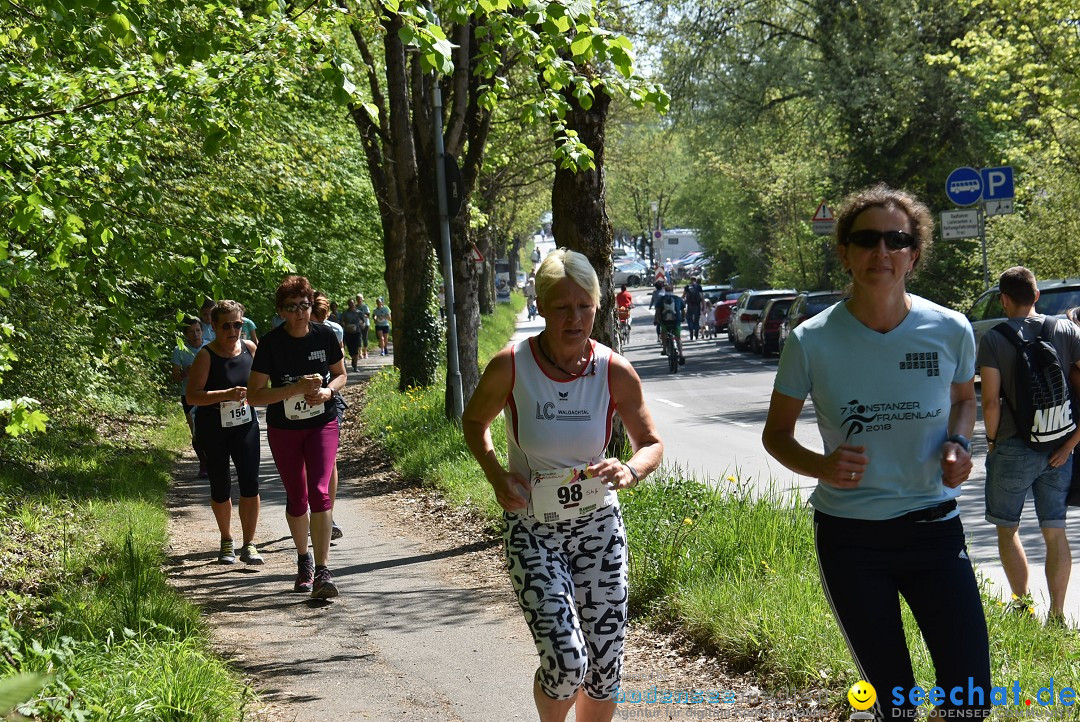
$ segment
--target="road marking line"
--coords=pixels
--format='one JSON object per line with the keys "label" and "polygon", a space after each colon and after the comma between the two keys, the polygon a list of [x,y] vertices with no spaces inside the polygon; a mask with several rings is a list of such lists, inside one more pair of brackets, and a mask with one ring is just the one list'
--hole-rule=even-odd
{"label": "road marking line", "polygon": [[684,405],[675,402],[660,398],[657,398],[656,401],[676,408],[684,408]]}

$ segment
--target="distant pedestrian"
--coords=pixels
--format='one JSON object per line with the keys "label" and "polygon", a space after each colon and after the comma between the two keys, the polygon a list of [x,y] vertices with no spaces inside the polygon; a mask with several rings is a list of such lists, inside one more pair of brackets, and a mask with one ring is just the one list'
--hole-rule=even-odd
{"label": "distant pedestrian", "polygon": [[341,323],[340,316],[338,308],[338,304],[335,302],[330,302],[330,310],[328,315],[326,319],[335,323]]}
{"label": "distant pedestrian", "polygon": [[[338,590],[328,566],[332,524],[329,484],[336,460],[339,438],[338,412],[335,397],[344,386],[347,378],[340,346],[333,332],[326,326],[312,322],[310,315],[314,294],[307,279],[299,276],[285,277],[274,296],[278,313],[288,315],[285,323],[264,336],[254,358],[248,387],[250,404],[266,406],[267,438],[287,496],[286,517],[297,553],[297,575],[293,590],[310,593],[313,598],[337,597]],[[309,554],[309,530],[314,554],[314,562]]]}
{"label": "distant pedestrian", "polygon": [[696,340],[700,338],[700,320],[702,303],[704,299],[703,289],[697,277],[692,277],[690,282],[684,290],[684,298],[686,306],[685,314],[687,322],[688,333],[690,340]]}
{"label": "distant pedestrian", "polygon": [[356,310],[360,317],[360,358],[364,359],[368,358],[368,351],[371,311],[369,307],[366,303],[362,294],[357,294],[356,299]]}
{"label": "distant pedestrian", "polygon": [[260,509],[259,481],[260,439],[258,415],[248,401],[246,388],[256,344],[240,338],[244,310],[242,305],[232,300],[222,300],[210,312],[217,336],[198,353],[192,367],[188,392],[190,402],[195,406],[195,425],[205,457],[209,474],[211,505],[220,535],[218,563],[234,564],[236,555],[231,528],[232,509],[230,459],[235,467],[239,490],[239,512],[243,542],[238,554],[245,564],[259,565],[264,562],[254,543]]}
{"label": "distant pedestrian", "polygon": [[[322,323],[333,329],[341,344],[344,334],[342,326],[329,320],[329,304],[327,298],[317,291],[311,313],[312,320],[317,323]],[[329,490],[331,506],[331,516],[335,504],[339,478],[338,465],[335,458],[334,466],[329,485]],[[337,409],[337,418],[339,426],[344,422],[344,415],[347,405],[341,394],[335,394],[334,399]],[[331,534],[331,540],[339,539],[344,535],[340,526],[333,520]]]}
{"label": "distant pedestrian", "polygon": [[241,332],[241,339],[251,341],[257,345],[258,343],[257,326],[253,320],[245,316],[242,320],[243,326]]}
{"label": "distant pedestrian", "polygon": [[202,329],[202,335],[203,343],[206,344],[214,340],[215,334],[212,323],[211,317],[211,313],[215,305],[215,301],[207,297],[204,301],[200,309],[200,317]]}
{"label": "distant pedestrian", "polygon": [[190,433],[192,446],[199,460],[198,478],[202,479],[207,477],[204,455],[197,444],[193,412],[194,406],[187,401],[186,394],[190,368],[203,344],[202,335],[202,324],[198,318],[189,316],[184,318],[183,327],[183,345],[174,347],[172,351],[171,362],[171,381],[180,384],[180,398]]}
{"label": "distant pedestrian", "polygon": [[524,294],[526,299],[528,320],[531,321],[537,316],[536,299],[535,274],[530,272],[524,288]]}
{"label": "distant pedestrian", "polygon": [[380,349],[380,355],[385,356],[389,355],[388,340],[391,329],[391,311],[384,303],[383,297],[379,297],[376,301],[377,307],[371,312]]}
{"label": "distant pedestrian", "polygon": [[[1072,562],[1066,531],[1067,500],[1073,475],[1073,451],[1080,440],[1080,430],[1072,416],[1073,403],[1067,379],[1071,371],[1080,373],[1080,335],[1075,324],[1038,313],[1034,306],[1040,295],[1034,274],[1023,266],[1007,269],[999,278],[1000,302],[1007,320],[982,336],[975,365],[980,369],[983,411],[988,445],[985,492],[986,520],[996,526],[999,556],[1015,599],[1011,606],[1026,612],[1031,610],[1028,561],[1019,533],[1020,518],[1029,492],[1033,495],[1036,514],[1045,545],[1045,572],[1050,598],[1049,623],[1065,626],[1064,606]],[[1028,364],[1021,365],[1017,350],[1025,344],[1037,344],[1041,338],[1050,342],[1062,371],[1058,372],[1060,409],[1036,408],[1035,412],[1059,421],[1058,426],[1039,429],[1047,438],[1039,450],[1029,445],[1033,420],[1020,417],[1024,407],[1032,408],[1039,399],[1019,395],[1039,390],[1021,383],[1020,375],[1029,372]],[[1050,372],[1046,368],[1034,370],[1042,375]]]}
{"label": "distant pedestrian", "polygon": [[357,310],[356,303],[353,299],[349,299],[346,310],[341,315],[341,321],[344,333],[344,342],[348,355],[351,360],[351,371],[357,371],[357,363],[360,351],[362,319]]}

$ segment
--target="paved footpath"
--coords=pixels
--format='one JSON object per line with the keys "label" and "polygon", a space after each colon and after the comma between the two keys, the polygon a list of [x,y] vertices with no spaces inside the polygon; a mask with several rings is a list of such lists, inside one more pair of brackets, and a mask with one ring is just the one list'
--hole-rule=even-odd
{"label": "paved footpath", "polygon": [[[347,534],[332,546],[330,563],[342,595],[324,603],[292,591],[296,556],[284,516],[284,492],[264,439],[261,469],[262,512],[256,540],[267,564],[223,566],[216,563],[218,537],[211,513],[206,482],[196,479],[193,455],[178,469],[170,497],[171,578],[176,586],[205,609],[218,644],[271,704],[264,716],[274,720],[455,720],[484,722],[535,718],[530,681],[536,665],[532,639],[508,591],[475,587],[452,562],[495,543],[489,540],[459,542],[455,548],[434,551],[400,524],[387,507],[396,497],[387,493],[388,471],[342,466],[335,517]],[[350,385],[369,375],[389,359],[372,357],[359,373],[350,373]],[[234,514],[233,537],[239,540],[240,530]]]}

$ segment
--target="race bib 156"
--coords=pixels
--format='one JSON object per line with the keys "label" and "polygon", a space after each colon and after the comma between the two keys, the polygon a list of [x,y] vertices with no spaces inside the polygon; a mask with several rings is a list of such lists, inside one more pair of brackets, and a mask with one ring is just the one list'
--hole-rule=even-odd
{"label": "race bib 156", "polygon": [[224,428],[230,428],[250,423],[253,418],[250,405],[245,401],[233,402],[235,401],[224,401],[219,404],[221,426]]}

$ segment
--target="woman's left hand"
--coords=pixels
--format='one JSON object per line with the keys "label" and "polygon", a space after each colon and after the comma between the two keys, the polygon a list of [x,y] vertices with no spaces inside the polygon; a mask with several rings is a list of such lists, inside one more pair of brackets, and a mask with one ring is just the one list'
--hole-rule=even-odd
{"label": "woman's left hand", "polygon": [[323,387],[310,394],[305,395],[305,402],[310,406],[315,406],[330,401],[333,396],[333,391],[327,387]]}
{"label": "woman's left hand", "polygon": [[941,465],[943,473],[943,483],[950,488],[954,488],[966,481],[973,467],[970,453],[959,444],[947,441],[943,446]]}
{"label": "woman's left hand", "polygon": [[636,485],[633,475],[622,461],[617,458],[611,457],[589,466],[589,472],[592,476],[602,478],[607,484],[610,489],[616,490],[630,488]]}

